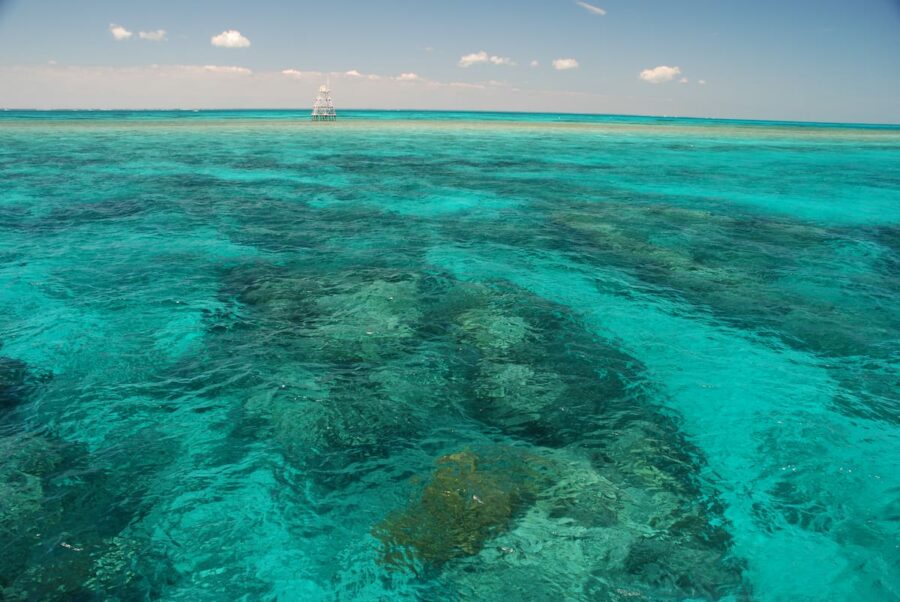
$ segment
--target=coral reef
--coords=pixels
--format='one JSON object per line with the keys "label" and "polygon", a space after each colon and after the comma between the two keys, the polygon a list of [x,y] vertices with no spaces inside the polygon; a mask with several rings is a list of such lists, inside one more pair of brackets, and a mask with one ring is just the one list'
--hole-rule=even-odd
{"label": "coral reef", "polygon": [[320,341],[328,356],[338,360],[377,360],[398,353],[405,343],[414,336],[416,324],[421,315],[418,305],[415,281],[397,281],[373,280],[345,292],[344,287],[316,299],[316,304],[321,314],[310,335]]}
{"label": "coral reef", "polygon": [[[689,508],[686,499],[638,490],[603,475],[594,465],[568,451],[546,451],[541,455],[552,468],[554,478],[520,514],[516,520],[473,555],[461,555],[445,565],[438,579],[448,587],[464,588],[465,596],[472,599],[569,599],[650,600],[717,599],[742,590],[740,563],[728,557],[728,542],[723,529],[711,527],[699,503]],[[681,521],[666,520],[671,515],[681,515]]]}
{"label": "coral reef", "polygon": [[33,385],[37,382],[46,381],[52,377],[48,374],[34,374],[25,362],[7,357],[0,357],[0,410],[16,406],[23,402],[32,389]]}
{"label": "coral reef", "polygon": [[[477,572],[479,584],[495,583],[484,572],[500,563],[516,574],[500,571],[513,581],[533,574],[535,587],[550,597],[580,597],[586,592],[638,592],[642,597],[713,597],[716,584],[739,587],[741,570],[726,559],[730,543],[723,529],[709,526],[720,519],[695,480],[696,463],[674,425],[653,406],[640,364],[610,343],[594,337],[561,308],[507,283],[480,285],[375,270],[317,278],[315,283],[277,271],[253,280],[238,297],[257,335],[240,334],[241,352],[275,369],[259,377],[242,405],[242,431],[277,443],[293,463],[306,467],[321,492],[337,492],[360,485],[345,468],[354,464],[356,473],[372,470],[441,425],[456,425],[461,414],[499,435],[533,446],[530,452],[498,445],[468,449],[440,457],[432,474],[423,478],[407,505],[383,518],[371,531],[380,543],[380,564],[403,574],[437,576],[461,585]],[[554,554],[572,555],[573,566],[590,573],[565,575],[568,585],[560,589],[561,577],[547,571]],[[230,348],[233,332],[220,328],[208,348],[225,355]],[[299,335],[285,340],[277,334],[286,328]]]}
{"label": "coral reef", "polygon": [[[441,387],[444,370],[432,358],[421,358],[415,349],[421,340],[416,336],[422,311],[417,276],[386,269],[342,270],[310,275],[308,266],[277,266],[255,263],[228,271],[219,297],[238,301],[240,331],[220,327],[208,333],[207,354],[221,364],[269,365],[269,372],[252,374],[244,386],[251,391],[243,395],[241,433],[277,441],[294,461],[304,463],[318,453],[317,465],[370,455],[383,455],[393,442],[414,432],[422,409],[416,406],[434,391],[425,392],[427,381]],[[422,379],[410,379],[413,374],[420,374]]]}
{"label": "coral reef", "polygon": [[555,405],[561,401],[565,390],[565,383],[561,376],[553,372],[539,372],[525,364],[484,362],[481,366],[475,392],[486,403],[479,410],[477,416],[482,417],[489,416],[493,419],[510,423],[519,423],[539,420],[553,410]]}
{"label": "coral reef", "polygon": [[[133,599],[147,589],[147,582],[141,582],[139,562],[144,560],[157,566],[165,565],[161,558],[149,559],[146,544],[121,534],[147,502],[140,479],[122,481],[109,476],[82,445],[35,433],[0,435],[0,549],[0,600],[57,600],[90,599],[102,594],[103,598]],[[143,466],[154,450],[145,442],[134,442],[141,453],[132,460],[135,466]]]}
{"label": "coral reef", "polygon": [[[557,216],[555,222],[580,237],[585,253],[602,259],[604,263],[627,269],[646,282],[660,287],[663,293],[678,295],[741,327],[748,323],[781,333],[785,343],[833,356],[851,356],[879,351],[864,347],[858,329],[897,328],[897,319],[879,303],[866,303],[853,310],[851,305],[825,302],[823,294],[813,295],[821,279],[833,277],[835,244],[840,233],[800,222],[745,216],[727,216],[716,213],[673,206],[615,203],[578,204]],[[870,283],[849,272],[845,275],[856,288],[866,289]]]}
{"label": "coral reef", "polygon": [[477,554],[490,539],[508,529],[513,518],[528,504],[533,502],[540,490],[547,485],[547,476],[539,468],[538,459],[515,450],[496,448],[479,452],[466,450],[443,456],[436,461],[437,467],[423,488],[419,497],[403,510],[390,515],[373,529],[373,533],[384,545],[383,562],[388,566],[416,571],[421,567],[438,568],[451,559]]}
{"label": "coral reef", "polygon": [[421,435],[422,421],[427,409],[400,403],[397,396],[389,397],[377,381],[369,379],[378,374],[365,371],[359,374],[350,371],[334,374],[332,378],[317,378],[307,370],[285,366],[247,399],[242,406],[242,431],[257,439],[276,443],[293,464],[312,468],[318,484],[333,488],[347,480],[342,468],[351,462],[387,456],[392,448]]}
{"label": "coral reef", "polygon": [[498,285],[492,296],[482,290],[454,319],[460,327],[452,331],[460,345],[456,355],[466,358],[472,370],[465,375],[468,386],[466,402],[470,414],[486,424],[500,428],[506,433],[539,445],[557,447],[573,442],[595,429],[595,422],[609,415],[607,407],[633,398],[635,389],[630,383],[640,381],[639,367],[635,361],[614,347],[586,334],[561,308],[515,287]]}
{"label": "coral reef", "polygon": [[521,316],[508,315],[495,308],[484,308],[472,309],[461,314],[458,319],[459,323],[466,338],[470,339],[478,348],[488,351],[504,351],[524,343],[529,336],[533,334],[533,330]]}
{"label": "coral reef", "polygon": [[0,408],[7,407],[11,407],[20,403],[22,394],[25,387],[25,382],[27,374],[27,366],[22,362],[4,357],[0,357]]}
{"label": "coral reef", "polygon": [[28,530],[29,522],[26,518],[39,510],[44,498],[43,478],[60,463],[61,457],[56,447],[43,437],[29,434],[18,434],[9,436],[0,436],[0,458],[4,458],[0,465],[0,533],[5,533],[7,538],[11,532],[23,532]]}
{"label": "coral reef", "polygon": [[34,434],[20,433],[0,437],[0,539],[0,598],[15,599],[13,585],[26,567],[30,550],[40,542],[43,520],[58,514],[58,507],[48,503],[47,480],[60,465],[62,458],[57,446],[45,438]]}

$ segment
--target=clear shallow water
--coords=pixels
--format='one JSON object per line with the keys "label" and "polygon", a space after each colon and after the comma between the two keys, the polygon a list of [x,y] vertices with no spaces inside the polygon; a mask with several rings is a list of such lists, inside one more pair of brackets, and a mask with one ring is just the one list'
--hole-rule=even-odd
{"label": "clear shallow water", "polygon": [[309,124],[290,112],[4,113],[0,114],[0,591],[9,598],[284,599],[882,600],[900,597],[900,405],[897,394],[900,272],[900,128],[565,116],[357,113],[335,124]]}

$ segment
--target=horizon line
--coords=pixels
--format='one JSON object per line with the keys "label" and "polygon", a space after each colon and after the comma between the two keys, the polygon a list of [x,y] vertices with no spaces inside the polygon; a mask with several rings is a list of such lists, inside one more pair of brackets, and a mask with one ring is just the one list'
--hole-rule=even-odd
{"label": "horizon line", "polygon": [[[772,118],[718,117],[687,115],[660,115],[629,113],[605,113],[537,111],[463,109],[437,109],[403,108],[392,109],[347,107],[337,112],[399,112],[444,113],[498,114],[521,115],[550,115],[600,117],[628,117],[679,120],[739,121],[747,122],[816,125],[851,126],[900,127],[900,122],[828,121],[821,121],[797,119]],[[313,107],[243,107],[221,108],[208,107],[130,108],[93,107],[89,108],[56,107],[50,108],[22,107],[0,107],[0,112],[20,111],[47,112],[124,112],[128,111],[139,112],[156,112],[179,111],[189,112],[238,111],[285,111],[306,112],[311,111]]]}

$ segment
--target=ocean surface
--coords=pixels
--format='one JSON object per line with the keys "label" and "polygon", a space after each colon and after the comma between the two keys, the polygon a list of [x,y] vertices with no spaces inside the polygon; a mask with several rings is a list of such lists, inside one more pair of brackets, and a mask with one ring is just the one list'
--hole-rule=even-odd
{"label": "ocean surface", "polygon": [[0,600],[641,600],[886,601],[900,595],[900,127],[565,115],[384,112],[344,112],[337,123],[310,123],[305,111],[61,112],[0,112]]}

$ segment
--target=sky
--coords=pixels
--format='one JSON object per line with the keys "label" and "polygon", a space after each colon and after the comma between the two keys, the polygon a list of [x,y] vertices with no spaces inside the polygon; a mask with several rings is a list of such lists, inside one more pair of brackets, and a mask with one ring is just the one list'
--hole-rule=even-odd
{"label": "sky", "polygon": [[0,0],[0,108],[309,108],[321,83],[330,81],[337,108],[537,111],[883,123],[900,123],[900,0],[562,0],[306,0],[159,0],[133,3],[120,0]]}

